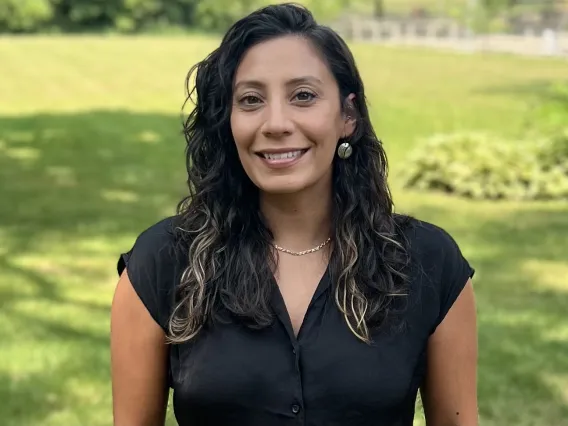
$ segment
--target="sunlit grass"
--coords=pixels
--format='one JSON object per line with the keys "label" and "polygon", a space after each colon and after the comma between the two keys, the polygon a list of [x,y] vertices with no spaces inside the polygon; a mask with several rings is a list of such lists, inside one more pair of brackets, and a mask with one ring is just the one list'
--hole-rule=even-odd
{"label": "sunlit grass", "polygon": [[[0,424],[7,426],[110,426],[111,406],[108,344],[109,308],[116,277],[117,254],[129,249],[139,231],[172,211],[184,192],[184,163],[179,111],[184,98],[184,78],[189,67],[215,47],[216,40],[203,37],[86,37],[56,37],[0,38],[0,183]],[[393,190],[398,209],[436,223],[452,233],[477,271],[475,280],[480,323],[480,412],[483,426],[568,426],[568,263],[568,207],[566,203],[477,202],[403,190],[398,176],[408,154],[419,138],[435,132],[476,129],[517,137],[538,124],[530,114],[535,102],[545,100],[541,82],[567,79],[568,63],[559,60],[470,55],[359,45],[353,47],[364,77],[375,125],[390,154]]]}

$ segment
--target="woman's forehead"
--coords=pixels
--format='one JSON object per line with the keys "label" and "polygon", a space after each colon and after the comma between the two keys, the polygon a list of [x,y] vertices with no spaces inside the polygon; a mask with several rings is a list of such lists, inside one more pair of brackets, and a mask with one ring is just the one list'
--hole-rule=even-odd
{"label": "woman's forehead", "polygon": [[309,41],[300,37],[288,36],[266,41],[252,47],[246,52],[237,70],[234,83],[238,85],[240,81],[247,80],[275,80],[288,81],[304,79],[310,79],[314,81],[319,81],[323,84],[327,83],[332,77],[330,71],[317,50]]}

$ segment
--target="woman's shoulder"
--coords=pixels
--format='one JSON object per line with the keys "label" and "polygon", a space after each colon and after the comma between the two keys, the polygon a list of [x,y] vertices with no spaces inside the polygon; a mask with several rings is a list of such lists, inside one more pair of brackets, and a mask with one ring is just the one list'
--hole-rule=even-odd
{"label": "woman's shoulder", "polygon": [[398,215],[394,217],[397,227],[399,236],[405,241],[407,247],[415,259],[443,257],[444,255],[456,250],[460,250],[459,246],[455,237],[443,227],[437,224],[409,216]]}
{"label": "woman's shoulder", "polygon": [[427,221],[413,219],[406,228],[404,232],[407,239],[412,267],[414,272],[412,282],[412,291],[421,296],[422,304],[422,309],[435,309],[436,318],[433,329],[441,322],[469,280],[475,275],[475,270],[467,259],[457,239],[449,232],[441,226]]}
{"label": "woman's shoulder", "polygon": [[180,224],[180,216],[168,216],[142,229],[135,239],[133,245],[129,250],[122,254],[118,264],[119,273],[121,273],[127,260],[132,261],[136,259],[138,264],[147,268],[152,267],[165,270],[165,264],[171,267],[178,266],[179,261],[185,259],[186,250],[184,242],[181,237]]}
{"label": "woman's shoulder", "polygon": [[175,240],[175,233],[179,220],[179,216],[167,216],[145,227],[142,227],[136,240],[143,243],[159,243],[162,245],[174,244]]}
{"label": "woman's shoulder", "polygon": [[119,276],[126,269],[131,283],[140,298],[156,321],[165,329],[176,287],[188,263],[187,250],[177,231],[179,220],[178,216],[171,216],[160,220],[144,228],[138,235],[130,248],[119,255],[117,265],[117,269]]}

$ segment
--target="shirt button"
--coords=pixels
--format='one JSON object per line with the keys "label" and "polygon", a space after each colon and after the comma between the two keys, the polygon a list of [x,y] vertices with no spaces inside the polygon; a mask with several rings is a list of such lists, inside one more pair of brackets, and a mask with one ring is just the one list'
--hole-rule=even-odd
{"label": "shirt button", "polygon": [[300,409],[300,406],[296,404],[295,404],[291,406],[292,413],[296,414],[299,413]]}

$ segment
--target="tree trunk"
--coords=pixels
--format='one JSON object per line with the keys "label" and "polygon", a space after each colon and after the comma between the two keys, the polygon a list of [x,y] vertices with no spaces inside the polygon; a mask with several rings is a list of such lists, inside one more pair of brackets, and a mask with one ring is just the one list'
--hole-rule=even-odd
{"label": "tree trunk", "polygon": [[373,3],[374,9],[373,14],[375,18],[382,18],[384,15],[385,10],[384,9],[384,0],[374,0]]}

